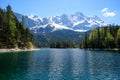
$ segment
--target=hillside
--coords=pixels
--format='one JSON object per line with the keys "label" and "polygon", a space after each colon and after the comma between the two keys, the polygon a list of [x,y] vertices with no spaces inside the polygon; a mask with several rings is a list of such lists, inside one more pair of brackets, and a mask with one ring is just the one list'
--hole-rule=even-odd
{"label": "hillside", "polygon": [[25,24],[24,17],[22,17],[22,21],[20,23],[14,14],[14,12],[12,10],[10,5],[8,5],[5,10],[0,8],[0,48],[20,48],[24,49],[25,48],[29,48],[33,47],[33,37],[30,32],[28,28],[25,27]]}
{"label": "hillside", "polygon": [[[79,43],[83,40],[84,36],[84,32],[92,30],[94,28],[98,28],[108,24],[105,23],[105,22],[98,17],[96,16],[89,17],[80,12],[76,12],[76,13],[70,15],[64,14],[57,16],[55,16],[47,18],[42,18],[38,16],[34,15],[30,15],[24,16],[25,21],[25,25],[29,28],[31,32],[34,36],[35,40],[35,44],[39,47],[49,47],[51,43],[58,41],[62,41],[67,40],[73,42],[79,46]],[[18,19],[20,22],[22,19],[22,17],[23,15],[16,13],[15,14],[15,15]]]}
{"label": "hillside", "polygon": [[64,41],[65,40],[74,42],[78,45],[76,46],[79,46],[79,43],[83,40],[84,36],[84,33],[82,32],[77,32],[70,30],[57,30],[57,31],[45,33],[34,33],[35,40],[35,44],[39,47],[49,47],[51,43],[58,41]]}

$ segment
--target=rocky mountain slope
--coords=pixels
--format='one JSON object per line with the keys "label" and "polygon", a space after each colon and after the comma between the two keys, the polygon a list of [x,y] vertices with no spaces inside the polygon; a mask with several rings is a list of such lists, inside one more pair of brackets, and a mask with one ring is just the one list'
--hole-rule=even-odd
{"label": "rocky mountain slope", "polygon": [[[61,16],[56,16],[48,18],[42,18],[38,16],[34,15],[23,16],[25,17],[26,26],[32,31],[30,32],[36,33],[40,33],[53,32],[57,30],[70,30],[79,32],[83,32],[93,29],[95,26],[95,28],[107,25],[107,24],[98,17],[96,16],[89,17],[84,15],[84,14],[80,12],[76,12],[76,13],[69,15],[65,14],[59,15]],[[18,21],[21,21],[23,15],[16,13],[15,12],[16,17],[20,20]]]}

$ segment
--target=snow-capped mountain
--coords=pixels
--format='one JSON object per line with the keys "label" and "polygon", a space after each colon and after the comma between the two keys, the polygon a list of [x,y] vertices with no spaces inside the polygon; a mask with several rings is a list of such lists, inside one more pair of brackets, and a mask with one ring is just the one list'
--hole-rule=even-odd
{"label": "snow-capped mountain", "polygon": [[16,18],[17,17],[19,21],[22,21],[22,16],[24,16],[25,21],[26,25],[28,28],[36,26],[41,26],[42,24],[41,20],[42,22],[42,18],[38,17],[39,16],[31,15],[25,16],[18,13],[15,13]]}
{"label": "snow-capped mountain", "polygon": [[[71,15],[63,14],[59,16],[56,16],[48,18],[41,18],[38,16],[32,15],[24,16],[25,18],[26,26],[30,28],[28,29],[32,30],[30,31],[34,33],[52,32],[58,30],[66,29],[69,30],[77,31],[81,32],[82,31],[86,31],[90,30],[95,27],[99,27],[107,25],[107,24],[98,17],[96,16],[90,17],[86,16],[82,13],[81,12],[77,12]],[[21,21],[22,15],[15,13],[17,14],[15,14],[20,21]]]}

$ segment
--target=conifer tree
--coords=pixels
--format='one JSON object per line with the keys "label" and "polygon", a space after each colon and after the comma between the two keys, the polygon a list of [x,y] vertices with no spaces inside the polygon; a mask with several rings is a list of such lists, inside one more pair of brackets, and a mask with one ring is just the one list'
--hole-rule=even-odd
{"label": "conifer tree", "polygon": [[30,32],[28,28],[25,27],[24,17],[22,18],[22,22],[19,22],[16,16],[15,16],[13,11],[12,10],[10,5],[9,4],[6,8],[6,10],[4,10],[0,8],[0,48],[18,48],[16,47],[21,48],[25,48],[26,46],[26,48],[30,46],[32,46],[33,38],[33,37]]}
{"label": "conifer tree", "polygon": [[120,48],[120,27],[117,32],[117,47]]}
{"label": "conifer tree", "polygon": [[94,28],[90,34],[89,38],[89,42],[90,42],[92,48],[95,48],[93,47],[97,46],[97,42],[98,36],[97,29]]}
{"label": "conifer tree", "polygon": [[114,41],[114,39],[110,32],[110,28],[108,28],[107,31],[105,39],[106,48],[108,45],[108,48],[112,48],[111,47]]}

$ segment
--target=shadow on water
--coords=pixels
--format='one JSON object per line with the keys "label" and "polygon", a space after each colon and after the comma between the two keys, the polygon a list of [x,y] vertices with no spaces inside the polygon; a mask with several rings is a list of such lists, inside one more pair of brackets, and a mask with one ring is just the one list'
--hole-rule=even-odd
{"label": "shadow on water", "polygon": [[[1,53],[0,56],[0,80],[13,80],[13,79],[15,76],[19,78],[23,76],[17,76],[18,75],[17,72],[21,69],[23,68],[25,70],[29,67],[27,65],[29,64],[24,64],[24,62],[28,62],[29,57],[29,53],[31,52],[11,52],[7,53]],[[25,71],[21,71],[19,72],[20,74],[19,75],[21,74],[24,75],[23,72]],[[18,78],[17,80],[19,80]]]}

